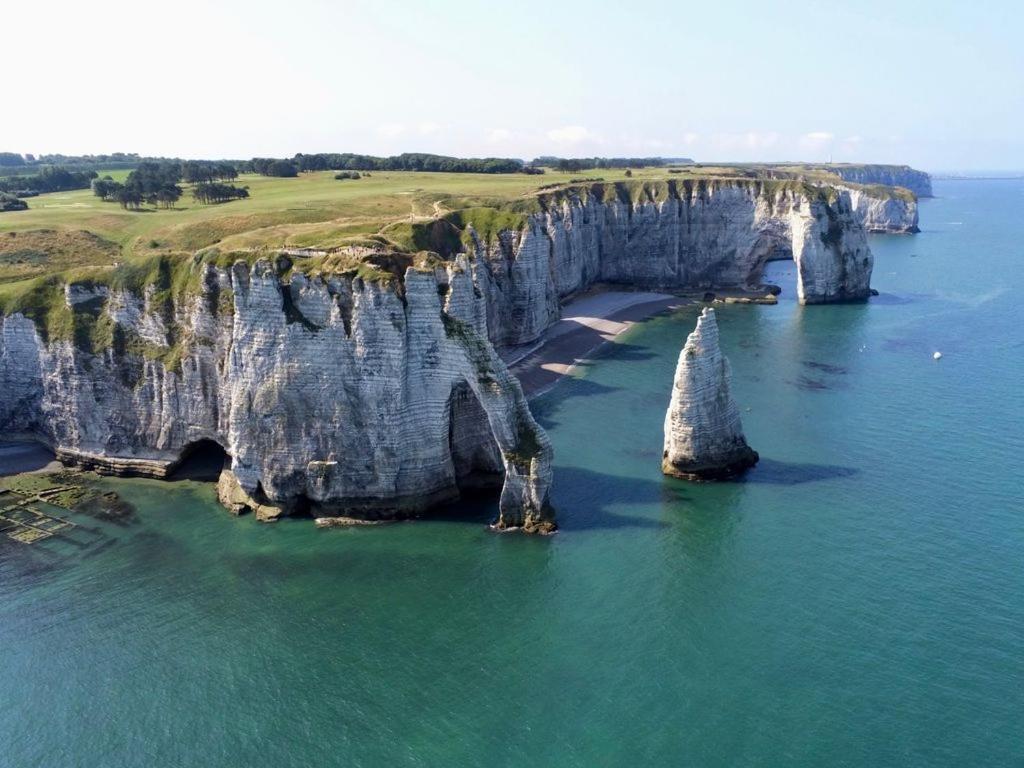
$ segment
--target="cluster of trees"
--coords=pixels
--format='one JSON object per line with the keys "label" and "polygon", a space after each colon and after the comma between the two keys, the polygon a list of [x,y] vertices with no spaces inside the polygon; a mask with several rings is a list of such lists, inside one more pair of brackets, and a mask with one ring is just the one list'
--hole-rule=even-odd
{"label": "cluster of trees", "polygon": [[0,192],[0,212],[23,210],[28,209],[28,204],[23,200],[13,195],[4,192]]}
{"label": "cluster of trees", "polygon": [[236,199],[249,198],[248,188],[215,182],[207,182],[195,185],[192,194],[196,200],[204,204],[213,204],[226,202]]}
{"label": "cluster of trees", "polygon": [[372,171],[410,171],[464,173],[515,173],[524,171],[524,161],[511,158],[460,158],[422,153],[405,153],[396,156],[382,157],[349,153],[300,154],[294,156],[291,162],[301,171],[337,170]]}
{"label": "cluster of trees", "polygon": [[353,179],[357,179],[361,178],[361,174],[357,171],[343,171],[335,174],[334,177],[337,180]]}
{"label": "cluster of trees", "polygon": [[202,161],[183,161],[181,165],[181,175],[185,182],[192,183],[206,183],[216,181],[230,181],[236,179],[239,174],[238,170],[232,163],[226,162]]}
{"label": "cluster of trees", "polygon": [[135,170],[130,173],[124,183],[116,182],[108,176],[92,181],[93,193],[105,201],[118,202],[124,208],[139,209],[143,203],[170,208],[180,199],[183,193],[182,188],[178,184],[181,180],[181,164],[174,162],[142,162]]}
{"label": "cluster of trees", "polygon": [[38,173],[30,175],[19,175],[0,178],[0,192],[12,193],[16,196],[37,194],[88,188],[91,182],[97,175],[95,171],[71,171],[58,167],[43,167]]}
{"label": "cluster of trees", "polygon": [[262,158],[253,158],[248,164],[248,170],[261,175],[275,177],[294,177],[298,175],[300,169],[296,163],[286,159]]}
{"label": "cluster of trees", "polygon": [[219,203],[250,196],[247,188],[240,188],[214,180],[231,179],[238,177],[237,169],[232,164],[224,163],[166,161],[162,162],[143,162],[129,174],[124,183],[115,181],[109,176],[92,181],[93,193],[106,201],[119,203],[125,208],[139,209],[144,203],[159,207],[172,208],[184,194],[180,184],[182,178],[194,184],[193,197],[198,201],[205,204]]}

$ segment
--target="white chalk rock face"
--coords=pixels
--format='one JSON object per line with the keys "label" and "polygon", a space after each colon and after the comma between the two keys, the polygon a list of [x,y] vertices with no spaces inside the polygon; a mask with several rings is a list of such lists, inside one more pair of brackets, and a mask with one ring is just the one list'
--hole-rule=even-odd
{"label": "white chalk rock face", "polygon": [[666,474],[692,480],[724,479],[741,473],[758,462],[758,454],[748,446],[742,428],[739,411],[730,391],[731,368],[719,347],[719,332],[713,309],[705,308],[698,320],[696,328],[689,336],[678,360],[670,405],[665,418],[662,470]]}
{"label": "white chalk rock face", "polygon": [[918,204],[916,198],[906,195],[890,194],[886,195],[872,194],[868,190],[853,188],[845,189],[849,194],[853,210],[867,232],[894,234],[912,234],[920,231],[919,226]]}
{"label": "white chalk rock face", "polygon": [[68,316],[88,328],[111,328],[110,340],[84,348],[70,338],[46,338],[32,320],[18,313],[0,319],[0,432],[29,430],[48,440],[62,461],[112,473],[166,477],[199,444],[217,443],[227,456],[217,492],[224,505],[236,513],[251,511],[262,521],[297,512],[375,519],[406,516],[458,497],[461,490],[487,483],[502,487],[497,527],[544,532],[555,528],[547,497],[552,474],[550,442],[531,415],[521,387],[486,339],[487,307],[463,255],[435,272],[408,270],[400,282],[372,282],[344,275],[308,276],[294,270],[288,277],[267,260],[225,268],[196,263],[198,287],[166,307],[157,307],[148,295],[96,292],[71,284],[66,291]]}
{"label": "white chalk rock face", "polygon": [[856,207],[847,188],[731,179],[690,182],[591,184],[539,196],[541,211],[530,214],[522,230],[505,230],[486,244],[473,234],[471,249],[473,276],[487,300],[488,334],[497,346],[517,346],[533,342],[560,317],[560,303],[600,282],[653,290],[700,292],[720,290],[763,291],[762,274],[768,260],[792,258],[798,263],[798,300],[807,304],[863,300],[869,296],[873,261],[865,235],[865,224],[884,231],[900,231],[916,225],[916,210],[859,192]]}

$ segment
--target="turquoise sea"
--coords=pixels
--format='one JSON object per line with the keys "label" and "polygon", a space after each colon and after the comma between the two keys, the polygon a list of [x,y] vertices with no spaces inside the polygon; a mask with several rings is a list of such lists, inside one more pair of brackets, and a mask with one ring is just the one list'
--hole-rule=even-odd
{"label": "turquoise sea", "polygon": [[794,266],[776,262],[769,273],[786,288],[778,306],[726,306],[717,311],[748,438],[763,460],[743,482],[697,486],[660,475],[661,428],[676,358],[699,309],[693,307],[641,324],[534,405],[556,449],[555,505],[562,531],[550,538],[492,534],[486,527],[495,503],[487,499],[442,510],[434,520],[352,530],[317,530],[306,520],[264,526],[219,510],[209,484],[105,480],[137,509],[119,525],[84,519],[78,538],[0,548],[0,767],[241,766],[1023,766],[1024,732],[1024,181],[938,181],[935,199],[921,203],[922,234],[872,237],[878,297],[864,305],[800,308],[794,301]]}

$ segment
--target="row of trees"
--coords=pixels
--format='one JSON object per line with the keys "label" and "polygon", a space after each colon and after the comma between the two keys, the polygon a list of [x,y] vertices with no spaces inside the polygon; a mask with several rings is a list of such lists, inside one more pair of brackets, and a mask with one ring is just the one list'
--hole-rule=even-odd
{"label": "row of trees", "polygon": [[0,192],[5,192],[19,196],[21,192],[27,195],[89,188],[91,182],[97,175],[95,171],[69,171],[63,168],[55,167],[44,167],[38,173],[30,175],[19,175],[0,178]]}
{"label": "row of trees", "polygon": [[381,157],[349,153],[335,153],[303,154],[294,155],[292,163],[301,171],[336,170],[375,171],[410,171],[466,173],[511,173],[522,172],[524,168],[523,160],[509,158],[460,158],[422,153],[405,153],[397,156]]}
{"label": "row of trees", "polygon": [[262,158],[253,158],[248,164],[247,170],[261,175],[275,177],[294,177],[298,175],[300,168],[296,163],[286,159]]}
{"label": "row of trees", "polygon": [[227,162],[201,161],[183,161],[181,165],[181,176],[187,183],[204,183],[216,181],[230,181],[238,178],[239,172],[234,164]]}
{"label": "row of trees", "polygon": [[84,171],[96,171],[120,169],[133,169],[143,162],[184,162],[176,158],[152,157],[142,157],[136,153],[127,153],[117,152],[108,154],[84,155],[45,154],[41,155],[25,154],[10,152],[0,152],[0,176],[37,173],[45,167],[62,167],[69,170]]}
{"label": "row of trees", "polygon": [[249,198],[249,192],[247,187],[239,187],[228,184],[213,182],[209,182],[196,185],[193,189],[193,197],[198,201],[204,204],[213,204],[226,202],[236,199]]}

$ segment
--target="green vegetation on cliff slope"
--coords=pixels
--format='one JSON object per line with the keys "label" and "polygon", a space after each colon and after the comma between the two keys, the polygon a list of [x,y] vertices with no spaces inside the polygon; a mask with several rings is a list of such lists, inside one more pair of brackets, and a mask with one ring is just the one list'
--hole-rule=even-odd
{"label": "green vegetation on cliff slope", "polygon": [[[591,174],[548,172],[542,175],[453,173],[375,172],[353,184],[338,184],[332,171],[302,173],[293,178],[246,175],[239,180],[251,190],[251,198],[204,207],[185,195],[170,208],[143,211],[127,210],[103,202],[87,189],[34,196],[29,210],[9,212],[0,217],[0,309],[6,313],[23,309],[58,336],[75,336],[73,324],[64,312],[60,285],[78,279],[139,289],[153,281],[158,299],[168,299],[199,279],[198,259],[226,265],[241,257],[247,261],[273,256],[279,249],[302,249],[302,271],[313,274],[336,273],[373,281],[400,282],[406,266],[429,266],[431,258],[447,258],[471,246],[471,230],[484,244],[492,244],[501,231],[522,229],[530,214],[576,196],[633,204],[701,194],[720,183],[748,183],[764,194],[790,189],[829,199],[839,178],[818,166],[686,166],[661,168],[601,169],[601,181],[587,180]],[[906,191],[887,187],[866,187],[872,194],[902,196]]]}

